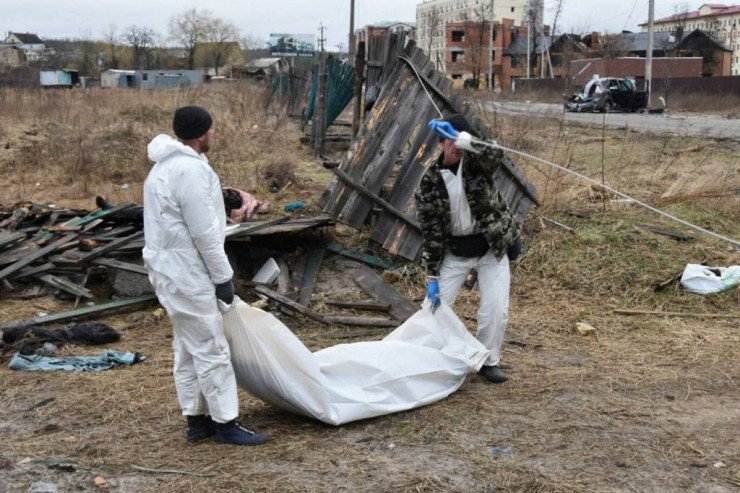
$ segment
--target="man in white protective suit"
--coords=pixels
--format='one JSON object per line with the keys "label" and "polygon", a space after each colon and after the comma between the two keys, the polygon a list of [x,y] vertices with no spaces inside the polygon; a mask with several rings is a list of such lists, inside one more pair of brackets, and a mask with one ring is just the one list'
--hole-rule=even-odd
{"label": "man in white protective suit", "polygon": [[491,352],[479,373],[493,383],[503,383],[508,379],[499,366],[500,354],[508,317],[510,276],[509,263],[522,251],[518,225],[493,181],[494,174],[502,163],[503,155],[501,150],[473,143],[469,122],[461,115],[453,115],[443,120],[432,120],[428,126],[439,134],[443,147],[442,155],[425,171],[416,194],[416,208],[422,234],[422,255],[427,277],[428,296],[434,309],[443,301],[452,307],[462,285],[471,269],[477,269],[481,300],[477,318],[478,324],[477,339]]}
{"label": "man in white protective suit", "polygon": [[143,255],[151,283],[173,324],[174,377],[178,399],[183,413],[187,418],[187,439],[193,443],[213,436],[217,442],[240,445],[258,445],[267,441],[266,437],[248,429],[238,422],[238,402],[236,382],[217,299],[229,305],[234,300],[233,271],[224,250],[226,216],[219,178],[209,165],[206,156],[213,136],[212,117],[204,108],[187,105],[176,110],[173,120],[173,129],[177,139],[165,134],[158,135],[148,144],[148,156],[155,163],[144,184],[144,220],[145,244]]}

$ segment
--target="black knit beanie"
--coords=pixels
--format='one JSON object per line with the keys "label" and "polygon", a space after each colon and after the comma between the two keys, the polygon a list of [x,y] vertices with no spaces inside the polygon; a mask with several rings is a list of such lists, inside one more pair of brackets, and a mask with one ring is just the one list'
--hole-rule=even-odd
{"label": "black knit beanie", "polygon": [[212,117],[204,108],[197,106],[187,106],[176,109],[173,120],[173,129],[176,136],[182,140],[190,140],[198,138],[202,136],[211,128],[212,122]]}
{"label": "black knit beanie", "polygon": [[[455,130],[459,132],[467,132],[472,134],[472,129],[469,123],[465,117],[459,114],[454,114],[448,117],[447,117],[442,120],[450,123]],[[440,141],[446,140],[444,137],[440,137]]]}

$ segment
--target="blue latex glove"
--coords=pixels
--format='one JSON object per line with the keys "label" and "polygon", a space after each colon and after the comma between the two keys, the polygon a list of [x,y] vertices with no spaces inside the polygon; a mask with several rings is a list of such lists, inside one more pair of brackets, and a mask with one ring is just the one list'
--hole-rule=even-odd
{"label": "blue latex glove", "polygon": [[449,122],[437,120],[431,120],[428,124],[429,128],[434,131],[442,137],[446,139],[453,139],[453,140],[457,138],[458,133]]}
{"label": "blue latex glove", "polygon": [[436,311],[440,304],[440,300],[439,283],[438,279],[429,279],[427,283],[427,299],[431,300],[432,308],[432,312]]}

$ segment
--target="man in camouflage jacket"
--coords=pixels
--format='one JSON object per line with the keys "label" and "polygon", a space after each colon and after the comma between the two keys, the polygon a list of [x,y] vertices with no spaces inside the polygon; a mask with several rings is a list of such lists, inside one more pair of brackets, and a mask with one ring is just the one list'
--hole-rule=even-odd
{"label": "man in camouflage jacket", "polygon": [[424,174],[416,194],[416,206],[422,234],[422,258],[426,271],[429,297],[435,307],[442,301],[452,306],[459,290],[471,269],[477,269],[481,301],[478,317],[477,339],[492,352],[479,373],[493,382],[500,383],[508,379],[498,366],[508,314],[510,277],[508,251],[512,257],[519,253],[519,227],[493,181],[493,176],[502,162],[503,154],[501,150],[472,143],[469,123],[460,115],[453,115],[445,120],[430,122],[430,127],[443,136],[443,152]]}

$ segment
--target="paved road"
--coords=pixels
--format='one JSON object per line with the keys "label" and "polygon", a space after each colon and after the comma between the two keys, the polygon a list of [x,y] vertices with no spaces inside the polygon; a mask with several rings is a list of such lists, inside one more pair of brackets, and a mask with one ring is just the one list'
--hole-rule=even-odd
{"label": "paved road", "polygon": [[[683,113],[660,115],[637,114],[631,113],[609,113],[605,115],[597,113],[566,113],[564,118],[568,121],[601,126],[606,115],[606,126],[617,128],[624,128],[655,133],[740,139],[740,119],[730,119],[712,115],[698,115]],[[563,117],[563,105],[555,104],[519,102],[489,102],[485,107],[490,111],[497,111],[509,114],[527,114],[540,117],[557,118]]]}

